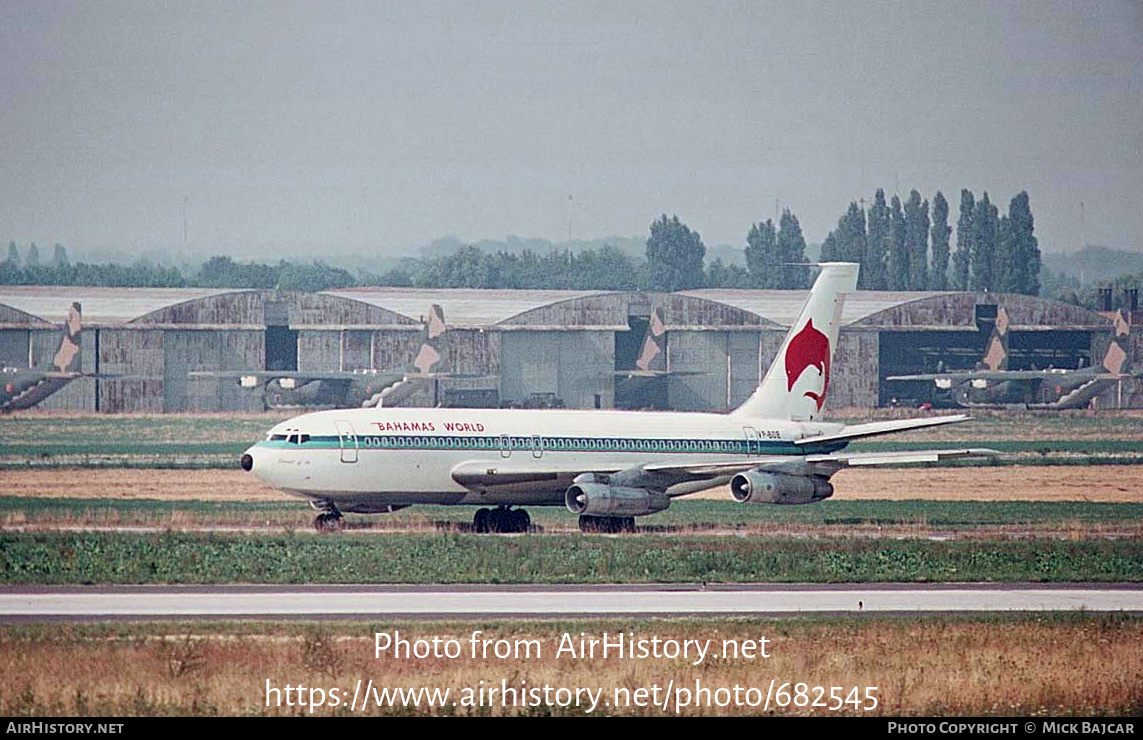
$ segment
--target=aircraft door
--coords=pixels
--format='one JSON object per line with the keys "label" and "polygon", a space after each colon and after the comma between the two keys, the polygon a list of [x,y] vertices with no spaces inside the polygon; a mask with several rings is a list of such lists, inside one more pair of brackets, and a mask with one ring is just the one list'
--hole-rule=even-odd
{"label": "aircraft door", "polygon": [[532,457],[538,459],[542,457],[543,453],[542,438],[538,435],[533,435],[531,447],[532,451]]}
{"label": "aircraft door", "polygon": [[500,435],[500,453],[501,457],[506,459],[510,457],[512,452],[511,445],[511,438],[507,435]]}
{"label": "aircraft door", "polygon": [[760,437],[758,431],[752,427],[743,427],[743,429],[747,444],[747,454],[750,456],[757,456],[761,454],[761,448]]}
{"label": "aircraft door", "polygon": [[346,463],[356,463],[358,460],[358,440],[351,423],[344,420],[339,420],[334,422],[338,433],[341,453],[341,462]]}

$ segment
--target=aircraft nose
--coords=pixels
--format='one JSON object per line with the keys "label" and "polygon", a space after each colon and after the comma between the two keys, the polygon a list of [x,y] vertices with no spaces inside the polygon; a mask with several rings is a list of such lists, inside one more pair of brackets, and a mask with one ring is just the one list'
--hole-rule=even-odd
{"label": "aircraft nose", "polygon": [[244,453],[240,459],[240,465],[244,471],[251,471],[254,466],[254,459],[252,455],[248,453]]}

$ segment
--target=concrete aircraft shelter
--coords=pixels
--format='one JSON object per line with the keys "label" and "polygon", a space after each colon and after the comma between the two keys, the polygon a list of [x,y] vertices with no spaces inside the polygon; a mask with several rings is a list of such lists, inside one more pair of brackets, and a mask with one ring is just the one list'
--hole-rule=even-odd
{"label": "concrete aircraft shelter", "polygon": [[[448,371],[463,377],[442,378],[439,397],[446,402],[493,398],[501,405],[645,408],[724,411],[745,400],[767,368],[806,297],[807,291],[698,290],[671,294],[641,292],[363,288],[315,294],[244,290],[0,286],[0,365],[47,368],[60,341],[62,321],[73,300],[83,305],[82,366],[85,371],[122,374],[113,379],[80,378],[41,404],[42,408],[120,412],[261,410],[262,397],[231,380],[187,377],[191,371],[278,370],[383,370],[408,368],[420,345],[430,305],[441,304],[449,331],[445,345]],[[1111,323],[1098,313],[1042,298],[1008,294],[858,292],[846,297],[827,404],[831,408],[887,405],[892,392],[883,380],[886,375],[934,371],[937,361],[949,368],[971,368],[981,354],[998,306],[1003,306],[1010,317],[1012,361],[1022,367],[1075,367],[1079,362],[1099,362],[1111,336]],[[664,319],[667,372],[651,376],[632,373],[651,315],[658,309]],[[1137,331],[1130,339],[1137,369],[1143,343]],[[1100,408],[1116,405],[1112,398],[1100,400]],[[410,402],[430,403],[424,392]]]}

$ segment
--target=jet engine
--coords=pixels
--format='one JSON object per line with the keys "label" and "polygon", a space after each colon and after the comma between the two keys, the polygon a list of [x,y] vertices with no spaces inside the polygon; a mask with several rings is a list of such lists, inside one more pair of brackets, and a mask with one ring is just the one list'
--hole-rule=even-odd
{"label": "jet engine", "polygon": [[591,516],[640,516],[654,513],[668,508],[670,500],[667,496],[642,488],[613,486],[605,484],[584,482],[574,484],[566,490],[565,505],[572,513]]}
{"label": "jet engine", "polygon": [[833,486],[822,476],[803,476],[750,470],[733,476],[730,484],[731,494],[737,502],[759,504],[803,504],[812,503],[833,496]]}

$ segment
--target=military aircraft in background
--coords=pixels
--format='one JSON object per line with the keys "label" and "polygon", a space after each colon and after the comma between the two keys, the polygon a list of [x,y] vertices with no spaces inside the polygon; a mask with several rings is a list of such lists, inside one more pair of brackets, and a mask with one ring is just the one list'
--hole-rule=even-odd
{"label": "military aircraft in background", "polygon": [[122,376],[111,374],[85,373],[80,371],[82,317],[80,304],[73,301],[65,322],[61,343],[52,360],[52,369],[0,367],[0,413],[31,408],[80,377],[117,378]]}
{"label": "military aircraft in background", "polygon": [[666,345],[666,327],[661,306],[652,310],[640,349],[633,368],[616,370],[614,396],[618,399],[639,399],[652,400],[657,396],[665,401],[665,386],[660,386],[661,393],[657,394],[653,391],[654,384],[665,382],[668,377],[678,377],[708,375],[707,371],[676,370],[668,368]]}
{"label": "military aircraft in background", "polygon": [[992,455],[991,450],[965,449],[843,453],[850,440],[967,420],[964,415],[847,424],[818,421],[830,382],[833,350],[837,343],[843,295],[856,289],[857,264],[824,263],[807,301],[760,385],[740,407],[727,414],[680,412],[548,409],[527,410],[370,408],[309,413],[278,424],[241,456],[240,464],[270,486],[307,499],[320,513],[314,524],[319,530],[337,528],[343,512],[382,513],[416,504],[477,505],[472,525],[478,531],[525,531],[531,520],[523,505],[564,506],[577,515],[583,531],[631,531],[635,518],[667,509],[673,498],[728,483],[736,501],[753,504],[807,504],[832,496],[831,476],[843,467],[937,461],[941,459]]}
{"label": "military aircraft in background", "polygon": [[234,380],[244,389],[262,389],[264,405],[268,409],[320,409],[389,406],[398,405],[418,391],[425,389],[436,390],[436,381],[448,377],[461,377],[448,371],[443,344],[447,329],[442,308],[434,303],[425,324],[423,339],[416,355],[408,367],[384,370],[320,371],[193,371],[188,374],[190,378],[220,378]]}
{"label": "military aircraft in background", "polygon": [[922,374],[888,376],[885,380],[894,382],[929,381],[952,404],[968,408],[1018,408],[1042,410],[1078,409],[1089,407],[1093,398],[1122,380],[1137,375],[1128,372],[1128,338],[1130,326],[1120,311],[1114,317],[1114,336],[1100,365],[1072,369],[1050,368],[1039,370],[1008,370],[1008,337],[1009,319],[1004,308],[1000,307],[983,356],[976,369]]}

